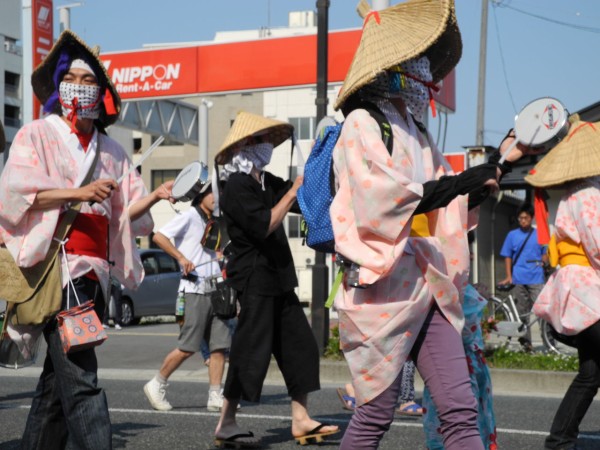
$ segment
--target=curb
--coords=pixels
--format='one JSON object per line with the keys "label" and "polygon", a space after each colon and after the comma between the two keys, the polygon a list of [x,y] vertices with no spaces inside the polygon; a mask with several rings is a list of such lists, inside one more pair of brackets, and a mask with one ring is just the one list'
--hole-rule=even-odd
{"label": "curb", "polygon": [[[576,372],[563,372],[499,369],[490,369],[494,394],[511,396],[546,397],[562,397],[575,376]],[[345,361],[330,361],[321,359],[320,368],[320,378],[322,386],[331,386],[342,387],[351,380],[350,371]],[[149,381],[156,373],[156,369],[120,369],[100,368],[98,374],[99,379]],[[198,370],[178,370],[171,376],[170,381],[189,382],[208,382],[208,369],[204,367]],[[0,369],[0,376],[21,377],[39,377],[42,367],[28,367],[21,369]],[[265,383],[275,385],[286,385],[275,361],[271,360]],[[423,382],[417,371],[415,378],[415,390],[419,392],[423,391]]]}

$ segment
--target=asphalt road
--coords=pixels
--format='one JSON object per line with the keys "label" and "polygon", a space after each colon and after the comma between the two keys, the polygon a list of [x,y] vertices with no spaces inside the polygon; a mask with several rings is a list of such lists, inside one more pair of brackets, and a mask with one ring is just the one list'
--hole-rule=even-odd
{"label": "asphalt road", "polygon": [[[173,323],[128,328],[121,331],[109,330],[109,340],[98,349],[100,365],[100,384],[106,389],[114,431],[113,444],[116,449],[203,449],[214,448],[212,437],[219,414],[206,411],[207,389],[206,370],[200,357],[190,358],[172,378],[168,391],[168,397],[175,409],[169,412],[156,412],[150,408],[142,392],[143,385],[157,370],[163,358],[175,343],[177,328]],[[494,400],[497,419],[499,448],[512,450],[543,448],[543,441],[561,399],[556,396],[539,396],[532,392],[532,396],[496,396]],[[240,425],[262,437],[265,448],[298,449],[296,443],[291,439],[289,399],[283,386],[270,380],[264,389],[261,405],[243,404],[238,416]],[[0,449],[17,449],[43,358],[39,358],[36,366],[20,370],[0,369]],[[310,395],[310,411],[315,418],[346,427],[352,414],[342,409],[334,389],[344,381],[328,379],[318,394]],[[381,444],[381,449],[425,449],[420,419],[397,417]],[[582,449],[600,449],[600,405],[596,402],[592,406],[582,425],[579,444]],[[337,448],[341,433],[320,446],[327,448]]]}

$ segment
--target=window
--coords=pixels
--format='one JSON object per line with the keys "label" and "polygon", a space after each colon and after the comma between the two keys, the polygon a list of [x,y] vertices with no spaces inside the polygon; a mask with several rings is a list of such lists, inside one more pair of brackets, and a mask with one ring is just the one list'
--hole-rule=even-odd
{"label": "window", "polygon": [[176,260],[169,255],[161,253],[157,253],[156,255],[160,269],[160,273],[166,273],[179,272],[180,270],[179,265]]}
{"label": "window", "polygon": [[[302,220],[302,216],[297,214],[292,213],[287,216],[287,229],[289,238],[302,238],[300,226]],[[292,166],[290,172],[290,179],[293,180],[297,177],[298,173],[297,166]]]}
{"label": "window", "polygon": [[290,238],[302,238],[300,224],[301,226],[302,216],[295,214],[291,214],[287,216],[288,236]]}
{"label": "window", "polygon": [[20,108],[15,106],[4,104],[4,124],[8,126],[19,128],[21,126],[20,117]]}
{"label": "window", "polygon": [[314,135],[315,123],[314,117],[298,117],[294,118],[289,118],[289,123],[294,126],[295,131],[296,135],[299,140],[308,140],[313,139]]}
{"label": "window", "polygon": [[20,79],[20,75],[9,71],[5,71],[5,90],[10,93],[17,93],[19,88]]}
{"label": "window", "polygon": [[153,256],[146,256],[143,260],[142,262],[145,273],[145,275],[155,275],[159,273],[158,267],[158,263],[155,257]]}
{"label": "window", "polygon": [[181,169],[173,169],[171,170],[153,170],[151,173],[151,190],[153,191],[161,185],[162,183],[176,179],[177,176]]}

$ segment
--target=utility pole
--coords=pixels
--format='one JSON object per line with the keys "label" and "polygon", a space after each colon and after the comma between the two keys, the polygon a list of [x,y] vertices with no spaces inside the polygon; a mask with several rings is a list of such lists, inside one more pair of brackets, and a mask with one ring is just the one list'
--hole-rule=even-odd
{"label": "utility pole", "polygon": [[488,0],[482,0],[481,28],[480,35],[479,73],[478,84],[477,118],[476,133],[476,146],[484,146],[484,120],[485,98],[486,61],[487,37],[488,9]]}
{"label": "utility pole", "polygon": [[377,11],[382,10],[387,8],[391,5],[390,4],[389,0],[372,0],[372,9]]}
{"label": "utility pole", "polygon": [[[484,123],[485,101],[486,58],[487,42],[488,6],[488,0],[482,0],[482,11],[481,18],[480,41],[479,70],[478,87],[477,112],[476,133],[476,146],[484,147]],[[479,231],[475,231],[475,239],[472,245],[473,253],[473,257],[471,274],[473,283],[479,282],[479,248],[478,235]],[[499,197],[496,206],[494,206],[493,219],[495,216],[495,208],[502,197]],[[495,247],[492,241],[492,249]]]}
{"label": "utility pole", "polygon": [[208,135],[209,129],[208,125],[209,121],[208,116],[208,110],[213,106],[213,102],[206,99],[202,98],[199,106],[198,107],[198,126],[199,156],[199,160],[205,164],[209,165],[208,156]]}
{"label": "utility pole", "polygon": [[[311,320],[312,329],[321,355],[323,354],[329,338],[329,311],[325,306],[328,290],[328,269],[325,259],[325,254],[321,252],[315,252],[315,263],[312,268],[312,287]],[[317,96],[315,101],[316,105],[317,123],[327,115],[328,98],[327,94],[328,66],[328,11],[330,4],[330,0],[316,0],[317,14]]]}
{"label": "utility pole", "polygon": [[59,6],[56,8],[59,12],[60,33],[67,29],[70,29],[70,9],[74,7],[82,6],[84,2],[78,2]]}

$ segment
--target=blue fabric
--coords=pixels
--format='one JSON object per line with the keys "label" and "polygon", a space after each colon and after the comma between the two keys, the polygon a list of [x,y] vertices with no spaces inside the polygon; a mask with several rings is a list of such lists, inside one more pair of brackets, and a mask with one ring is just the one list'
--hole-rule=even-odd
{"label": "blue fabric", "polygon": [[[537,229],[533,229],[532,233],[512,270],[512,283],[525,285],[545,283],[544,271],[542,266],[533,262],[526,261],[541,261],[542,257],[546,252],[546,248],[538,243]],[[529,233],[518,228],[509,232],[505,240],[501,250],[500,255],[504,257],[509,257],[514,260],[528,234]]]}
{"label": "blue fabric", "polygon": [[333,253],[335,244],[329,209],[333,199],[330,186],[333,150],[341,132],[342,123],[325,128],[323,136],[319,136],[306,163],[304,173],[304,181],[297,193],[298,202],[307,226],[306,237],[306,243],[310,248],[327,253]]}
{"label": "blue fabric", "polygon": [[[463,308],[465,316],[465,324],[461,334],[463,345],[465,351],[471,384],[471,389],[477,400],[478,409],[477,420],[479,432],[486,450],[492,450],[497,449],[496,437],[496,422],[493,407],[491,376],[484,357],[484,342],[480,324],[484,309],[487,304],[485,298],[481,297],[472,285],[467,285],[465,290]],[[440,421],[437,410],[432,398],[430,390],[426,387],[423,393],[423,400],[422,404],[424,409],[423,423],[426,441],[427,450],[444,450],[443,438],[440,432]]]}

